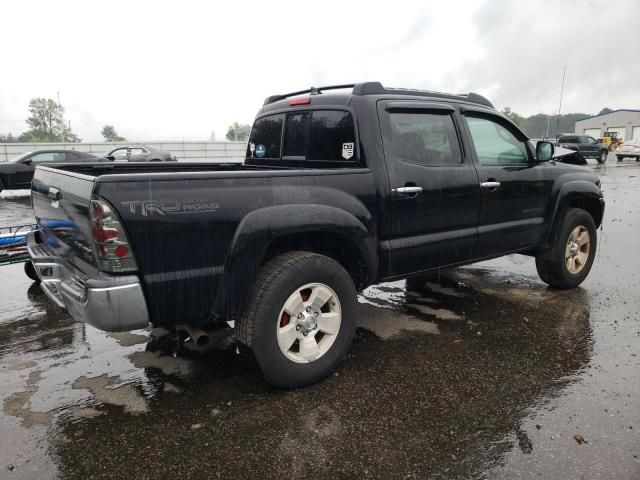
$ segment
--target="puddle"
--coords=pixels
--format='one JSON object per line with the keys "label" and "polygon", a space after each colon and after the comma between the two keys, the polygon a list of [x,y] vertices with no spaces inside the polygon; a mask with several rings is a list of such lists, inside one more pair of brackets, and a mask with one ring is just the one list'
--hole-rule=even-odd
{"label": "puddle", "polygon": [[438,334],[439,330],[437,325],[399,312],[370,305],[364,304],[360,304],[358,309],[359,321],[359,327],[364,328],[372,332],[381,339],[386,340],[399,335],[403,332],[418,332],[430,334]]}
{"label": "puddle", "polygon": [[109,377],[104,374],[98,377],[90,378],[83,376],[79,378],[73,383],[72,388],[77,389],[85,389],[89,390],[97,401],[108,404],[120,406],[124,407],[125,412],[134,414],[147,413],[149,410],[147,401],[135,388],[130,385],[114,385]]}

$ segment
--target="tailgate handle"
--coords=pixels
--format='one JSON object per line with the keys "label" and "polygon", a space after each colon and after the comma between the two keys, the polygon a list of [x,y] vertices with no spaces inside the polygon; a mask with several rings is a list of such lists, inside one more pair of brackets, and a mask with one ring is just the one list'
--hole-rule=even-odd
{"label": "tailgate handle", "polygon": [[60,198],[60,193],[59,189],[52,187],[50,187],[48,191],[48,198],[53,201],[59,200]]}

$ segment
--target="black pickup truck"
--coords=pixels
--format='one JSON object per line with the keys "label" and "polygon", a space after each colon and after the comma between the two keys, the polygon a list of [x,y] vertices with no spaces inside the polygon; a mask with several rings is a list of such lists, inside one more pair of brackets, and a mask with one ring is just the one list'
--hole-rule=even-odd
{"label": "black pickup truck", "polygon": [[236,339],[251,349],[267,381],[282,387],[296,387],[319,380],[331,372],[347,352],[356,328],[356,292],[375,282],[416,276],[438,268],[457,266],[518,252],[535,257],[540,278],[555,288],[576,288],[590,272],[596,249],[596,229],[602,223],[604,203],[599,180],[588,168],[554,162],[552,143],[539,141],[534,149],[524,133],[478,94],[454,95],[404,89],[389,89],[376,82],[320,88],[268,97],[254,122],[243,165],[195,163],[63,165],[37,168],[32,187],[33,208],[41,229],[27,239],[31,257],[48,297],[78,319],[105,330],[130,330],[152,325],[184,328],[194,340],[227,320],[235,320]]}
{"label": "black pickup truck", "polygon": [[582,159],[591,158],[596,159],[598,163],[602,164],[606,162],[609,153],[609,149],[607,145],[600,143],[592,137],[585,135],[562,135],[557,138],[556,144],[560,147],[575,151],[577,152]]}

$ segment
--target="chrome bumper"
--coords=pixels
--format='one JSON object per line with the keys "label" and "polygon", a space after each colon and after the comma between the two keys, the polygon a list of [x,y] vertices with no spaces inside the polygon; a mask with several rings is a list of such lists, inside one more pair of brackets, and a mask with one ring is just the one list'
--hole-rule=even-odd
{"label": "chrome bumper", "polygon": [[31,260],[40,279],[42,289],[51,300],[78,320],[105,331],[127,331],[146,327],[149,322],[148,311],[139,278],[135,275],[117,276],[102,275],[96,279],[87,278],[61,257],[55,256],[47,245],[38,242],[34,231],[27,235],[27,246]]}

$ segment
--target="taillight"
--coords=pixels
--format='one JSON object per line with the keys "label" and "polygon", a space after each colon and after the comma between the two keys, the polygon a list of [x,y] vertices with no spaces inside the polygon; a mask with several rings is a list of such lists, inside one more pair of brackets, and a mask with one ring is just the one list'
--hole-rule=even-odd
{"label": "taillight", "polygon": [[103,271],[116,273],[123,272],[131,272],[137,270],[137,266],[124,230],[113,208],[102,198],[95,196],[91,199],[90,213],[91,221],[91,231],[94,254],[98,264],[98,268]]}
{"label": "taillight", "polygon": [[307,105],[311,103],[311,99],[308,95],[304,97],[300,97],[292,98],[289,102],[290,106],[303,105]]}

